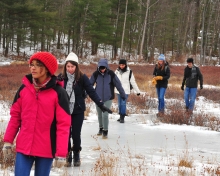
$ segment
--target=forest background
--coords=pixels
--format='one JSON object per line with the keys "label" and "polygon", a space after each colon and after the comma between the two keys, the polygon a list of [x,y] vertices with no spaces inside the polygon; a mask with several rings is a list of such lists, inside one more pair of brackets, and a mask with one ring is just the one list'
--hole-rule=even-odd
{"label": "forest background", "polygon": [[178,62],[190,55],[199,60],[199,64],[214,65],[218,62],[220,39],[220,7],[220,1],[216,0],[82,0],[0,0],[0,48],[3,48],[2,55],[8,57],[9,53],[15,52],[14,56],[22,58],[29,58],[28,52],[22,49],[29,47],[29,51],[54,51],[58,52],[57,57],[64,57],[59,51],[63,51],[66,56],[71,50],[82,58],[86,58],[91,55],[97,55],[98,49],[100,49],[105,53],[110,50],[110,54],[103,56],[114,60],[119,57],[123,57],[127,59],[133,59],[151,62],[154,58],[155,52],[162,53],[171,52],[169,60]]}

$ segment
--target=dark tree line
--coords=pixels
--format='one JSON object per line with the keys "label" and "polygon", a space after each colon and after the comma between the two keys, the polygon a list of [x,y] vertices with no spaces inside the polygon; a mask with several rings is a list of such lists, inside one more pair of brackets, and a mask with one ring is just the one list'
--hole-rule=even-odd
{"label": "dark tree line", "polygon": [[179,59],[182,55],[200,55],[201,63],[205,63],[205,58],[218,57],[220,52],[219,48],[220,40],[220,0],[0,0],[0,48],[3,48],[3,53],[6,57],[10,51],[16,51],[19,56],[23,47],[28,47],[32,50],[38,50],[65,49],[67,53],[74,50],[80,57],[84,57],[88,54],[96,55],[98,48],[102,49],[104,53],[111,48],[111,58],[116,58],[117,56],[126,57],[143,58],[146,60],[153,58],[155,52],[164,53],[171,50],[174,61]]}

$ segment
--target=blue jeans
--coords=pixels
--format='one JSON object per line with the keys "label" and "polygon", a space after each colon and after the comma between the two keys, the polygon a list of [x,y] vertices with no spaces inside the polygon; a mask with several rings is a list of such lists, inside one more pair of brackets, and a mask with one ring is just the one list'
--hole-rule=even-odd
{"label": "blue jeans", "polygon": [[158,111],[160,112],[164,112],[165,106],[164,95],[165,97],[166,88],[162,87],[156,87],[158,99]]}
{"label": "blue jeans", "polygon": [[119,114],[124,115],[126,114],[126,105],[128,97],[128,94],[126,94],[126,98],[124,101],[121,97],[120,94],[117,94],[118,102],[118,106]]}
{"label": "blue jeans", "polygon": [[197,88],[192,88],[186,87],[184,93],[184,97],[186,108],[193,111],[196,97],[197,92]]}
{"label": "blue jeans", "polygon": [[37,157],[25,155],[21,153],[17,152],[19,153],[16,153],[15,168],[15,176],[29,176],[30,174],[31,169],[34,162],[35,162],[35,176],[49,176],[53,160],[53,158],[49,158]]}

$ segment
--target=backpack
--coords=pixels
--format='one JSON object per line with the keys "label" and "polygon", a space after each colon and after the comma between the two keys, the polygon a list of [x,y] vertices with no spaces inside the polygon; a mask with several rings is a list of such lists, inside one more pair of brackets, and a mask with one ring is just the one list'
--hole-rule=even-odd
{"label": "backpack", "polygon": [[[111,85],[115,86],[114,85],[113,81],[115,74],[112,70],[108,70],[108,73],[111,77]],[[99,72],[97,71],[96,70],[93,74],[95,81],[96,82]]]}
{"label": "backpack", "polygon": [[[129,83],[131,78],[132,72],[132,70],[130,70],[129,77]],[[130,90],[134,89],[133,88],[133,87],[130,82]]]}

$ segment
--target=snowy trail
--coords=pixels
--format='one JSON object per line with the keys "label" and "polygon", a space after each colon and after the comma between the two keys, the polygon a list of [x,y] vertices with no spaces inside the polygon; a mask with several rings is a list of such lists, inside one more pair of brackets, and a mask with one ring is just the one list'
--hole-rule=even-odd
{"label": "snowy trail", "polygon": [[[175,162],[177,158],[180,158],[183,152],[187,150],[189,157],[198,163],[202,162],[203,163],[209,160],[215,160],[214,162],[220,161],[220,153],[219,149],[220,145],[220,133],[211,131],[204,130],[199,127],[161,124],[159,125],[145,124],[137,123],[143,121],[143,116],[147,120],[153,118],[149,115],[132,115],[125,118],[125,123],[121,124],[116,121],[118,116],[115,116],[110,119],[109,132],[108,139],[103,139],[100,137],[96,136],[98,129],[98,124],[97,120],[88,121],[84,121],[82,132],[82,149],[81,154],[82,164],[80,168],[72,167],[67,169],[69,175],[88,175],[89,171],[94,168],[96,160],[100,155],[100,149],[106,153],[113,152],[113,155],[124,158],[123,162],[125,163],[128,156],[127,152],[129,151],[133,156],[141,156],[145,158],[146,162],[146,166],[153,162],[156,163],[161,163],[161,158],[172,157]],[[56,170],[57,173],[61,173],[64,171]],[[53,172],[51,176],[58,175]],[[126,164],[121,163],[122,168]]]}

